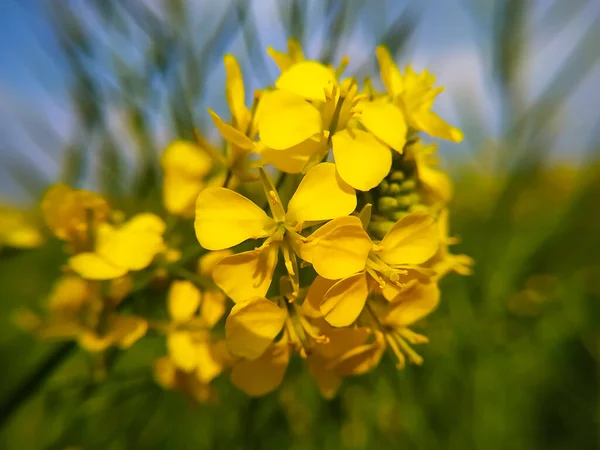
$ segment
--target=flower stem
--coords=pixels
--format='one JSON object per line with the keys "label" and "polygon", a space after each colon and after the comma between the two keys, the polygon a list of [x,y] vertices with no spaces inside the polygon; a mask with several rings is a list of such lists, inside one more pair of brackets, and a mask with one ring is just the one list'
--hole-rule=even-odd
{"label": "flower stem", "polygon": [[4,399],[0,403],[0,429],[10,417],[16,411],[31,398],[52,374],[71,354],[77,347],[75,342],[68,342],[62,344],[45,359],[34,372],[28,376]]}

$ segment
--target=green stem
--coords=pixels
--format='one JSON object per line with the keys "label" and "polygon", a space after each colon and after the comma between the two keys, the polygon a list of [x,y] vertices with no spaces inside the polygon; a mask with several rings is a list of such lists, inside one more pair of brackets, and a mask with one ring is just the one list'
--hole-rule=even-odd
{"label": "green stem", "polygon": [[62,344],[43,361],[34,372],[24,379],[18,386],[14,388],[9,396],[0,403],[0,428],[2,427],[15,411],[16,411],[33,396],[46,381],[51,374],[67,359],[76,348],[76,342],[69,342]]}
{"label": "green stem", "polygon": [[228,185],[233,175],[233,173],[231,169],[227,169],[226,177],[224,183],[223,182],[223,187],[227,188]]}

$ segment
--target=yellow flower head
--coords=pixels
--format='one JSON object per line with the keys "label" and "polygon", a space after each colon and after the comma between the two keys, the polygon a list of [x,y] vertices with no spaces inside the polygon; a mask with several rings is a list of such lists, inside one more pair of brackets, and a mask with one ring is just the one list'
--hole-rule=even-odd
{"label": "yellow flower head", "polygon": [[88,247],[90,243],[90,234],[94,232],[96,226],[102,223],[107,219],[109,212],[109,207],[105,200],[97,194],[83,190],[75,190],[65,184],[56,184],[47,191],[42,200],[41,207],[45,221],[55,236],[72,244],[77,249],[82,249]]}
{"label": "yellow flower head", "polygon": [[429,260],[438,249],[438,226],[430,215],[420,213],[413,213],[398,221],[378,244],[373,244],[359,269],[356,273],[331,282],[323,294],[319,308],[327,322],[334,326],[348,326],[356,320],[362,311],[371,291],[380,292],[387,296],[393,296],[415,277],[419,278],[428,277],[419,266]]}
{"label": "yellow flower head", "polygon": [[462,132],[458,129],[449,125],[431,110],[435,97],[443,91],[443,87],[433,88],[435,77],[426,70],[417,75],[409,65],[402,75],[385,46],[379,46],[376,52],[381,74],[382,81],[392,99],[401,107],[409,125],[418,130],[424,131],[432,136],[457,142],[461,142],[463,138]]}
{"label": "yellow flower head", "polygon": [[307,173],[289,202],[286,212],[276,191],[264,173],[263,180],[267,197],[273,217],[269,216],[250,200],[231,190],[223,188],[207,188],[198,196],[195,226],[197,238],[202,246],[210,250],[219,250],[232,247],[249,239],[268,238],[261,246],[254,250],[240,253],[224,258],[216,267],[213,274],[216,283],[236,302],[253,297],[263,297],[269,288],[278,257],[279,248],[283,252],[288,272],[297,288],[298,269],[294,251],[302,237],[299,233],[306,225],[315,222],[326,221],[349,214],[356,208],[355,191],[337,176],[334,164],[323,163],[316,166]]}
{"label": "yellow flower head", "polygon": [[156,255],[164,249],[163,235],[165,228],[164,222],[158,216],[148,213],[143,213],[135,216],[123,225],[116,227],[103,223],[97,228],[95,248],[94,252],[85,252],[77,254],[69,259],[69,267],[83,278],[94,280],[106,280],[120,277],[131,271],[141,270],[149,266]]}
{"label": "yellow flower head", "polygon": [[346,79],[338,83],[334,70],[314,61],[302,61],[285,70],[275,84],[276,90],[265,93],[262,101],[259,125],[260,145],[258,149],[265,163],[275,165],[278,169],[291,173],[299,173],[313,161],[322,160],[332,148],[338,172],[343,180],[358,190],[368,190],[378,185],[390,170],[392,159],[391,148],[402,154],[406,138],[407,128],[401,110],[393,103],[385,99],[370,100],[358,94],[356,80]]}
{"label": "yellow flower head", "polygon": [[40,246],[44,240],[41,231],[31,216],[24,211],[9,207],[0,207],[0,249],[4,246],[18,248],[34,248]]}
{"label": "yellow flower head", "polygon": [[[197,379],[204,383],[208,383],[215,377],[220,374],[226,362],[225,356],[220,345],[212,339],[209,331],[214,323],[214,318],[209,314],[208,320],[198,313],[201,304],[212,299],[205,296],[189,281],[175,281],[171,286],[168,296],[168,309],[171,323],[167,336],[167,346],[170,358],[174,365],[180,370],[187,373],[194,372]],[[200,311],[205,312],[207,308]]]}
{"label": "yellow flower head", "polygon": [[43,339],[76,339],[81,347],[91,352],[98,352],[106,350],[109,346],[117,346],[124,349],[132,345],[147,332],[148,324],[144,318],[128,315],[128,316],[116,314],[116,307],[131,290],[131,280],[127,277],[111,280],[103,296],[99,284],[71,275],[67,275],[57,280],[48,298],[48,316],[44,318],[37,318],[35,326],[30,330]]}

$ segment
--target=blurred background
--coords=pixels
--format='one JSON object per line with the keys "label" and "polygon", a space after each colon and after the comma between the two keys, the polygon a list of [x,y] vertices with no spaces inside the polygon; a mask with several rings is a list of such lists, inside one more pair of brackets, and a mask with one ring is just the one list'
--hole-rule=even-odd
{"label": "blurred background", "polygon": [[377,44],[387,44],[399,65],[431,70],[446,91],[438,97],[435,110],[466,133],[462,144],[439,143],[441,156],[457,187],[451,210],[452,233],[461,239],[454,251],[476,259],[473,276],[444,278],[441,304],[423,328],[431,343],[419,349],[426,363],[399,372],[387,355],[379,368],[368,375],[347,380],[336,399],[324,402],[304,369],[292,365],[279,392],[252,401],[221,377],[216,384],[220,400],[207,405],[194,405],[178,393],[164,391],[153,382],[149,364],[164,351],[164,342],[154,336],[142,341],[117,362],[102,384],[89,377],[87,356],[77,350],[64,357],[64,348],[39,342],[16,327],[11,312],[20,307],[39,308],[60,271],[61,247],[55,242],[27,252],[0,247],[0,449],[264,448],[442,449],[600,449],[600,63],[600,2],[596,0],[317,0],[313,1],[273,0],[224,1],[148,0],[100,1],[0,0],[0,197],[2,204],[33,210],[47,186],[59,180],[107,194],[113,204],[130,211],[159,199],[157,158],[170,139],[191,138],[194,125],[217,143],[206,109],[207,105],[225,115],[223,54],[232,53],[240,60],[248,92],[273,82],[279,72],[266,54],[267,45],[284,50],[288,36],[300,40],[308,57],[337,64],[344,54],[351,58],[347,73],[360,77],[371,76],[380,87],[374,51]]}

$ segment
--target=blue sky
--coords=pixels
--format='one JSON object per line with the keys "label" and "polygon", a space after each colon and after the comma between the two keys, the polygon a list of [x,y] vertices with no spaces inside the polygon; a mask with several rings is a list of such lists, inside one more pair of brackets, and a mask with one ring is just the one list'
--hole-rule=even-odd
{"label": "blue sky", "polygon": [[[49,182],[57,177],[63,146],[75,127],[74,116],[69,104],[68,88],[69,82],[68,72],[46,14],[52,0],[0,0],[0,199],[29,200],[27,194],[14,180],[15,166],[27,167],[34,164]],[[466,94],[473,99],[469,113],[476,115],[485,126],[486,137],[493,139],[499,131],[498,101],[490,69],[490,20],[474,23],[472,13],[465,5],[471,3],[483,5],[482,15],[486,18],[485,0],[431,0],[421,2],[423,9],[422,19],[411,42],[410,57],[400,63],[413,63],[418,69],[427,68],[437,75],[438,83],[447,87],[435,105],[439,113],[453,122],[459,121],[457,97]],[[600,24],[600,1],[569,0],[570,8],[587,3],[566,25],[556,26],[560,19],[547,16],[556,1],[567,0],[537,0],[531,22],[532,42],[524,69],[525,98],[530,101],[539,96],[572,52],[574,47],[589,27]],[[600,102],[600,67],[596,66],[563,108],[560,119],[564,126],[556,142],[559,158],[576,158],[578,149],[600,119],[597,106]],[[284,49],[286,37],[276,15],[275,0],[256,0],[251,4],[259,23],[260,38],[264,44]],[[351,57],[355,64],[372,57],[378,37],[359,25],[342,50]],[[387,6],[388,13],[404,6],[401,2],[380,0],[369,3],[374,6],[364,13],[373,16],[363,19],[381,21],[383,29],[393,14],[381,15],[381,6]],[[218,86],[202,101],[218,110],[223,105],[222,70],[216,70],[207,82]],[[323,22],[312,20],[307,31],[306,53],[314,55],[322,40]],[[218,15],[226,12],[227,3],[193,2],[193,11],[199,18],[208,8]],[[468,153],[464,146],[443,146],[442,153],[449,160]],[[243,42],[238,37],[227,51],[236,54],[243,54]],[[318,1],[310,1],[309,10],[318,17]],[[70,2],[77,8],[86,8],[86,0]],[[159,138],[166,141],[173,137],[167,129]],[[161,0],[142,0],[158,6]],[[275,77],[277,73],[273,65],[271,75]]]}

